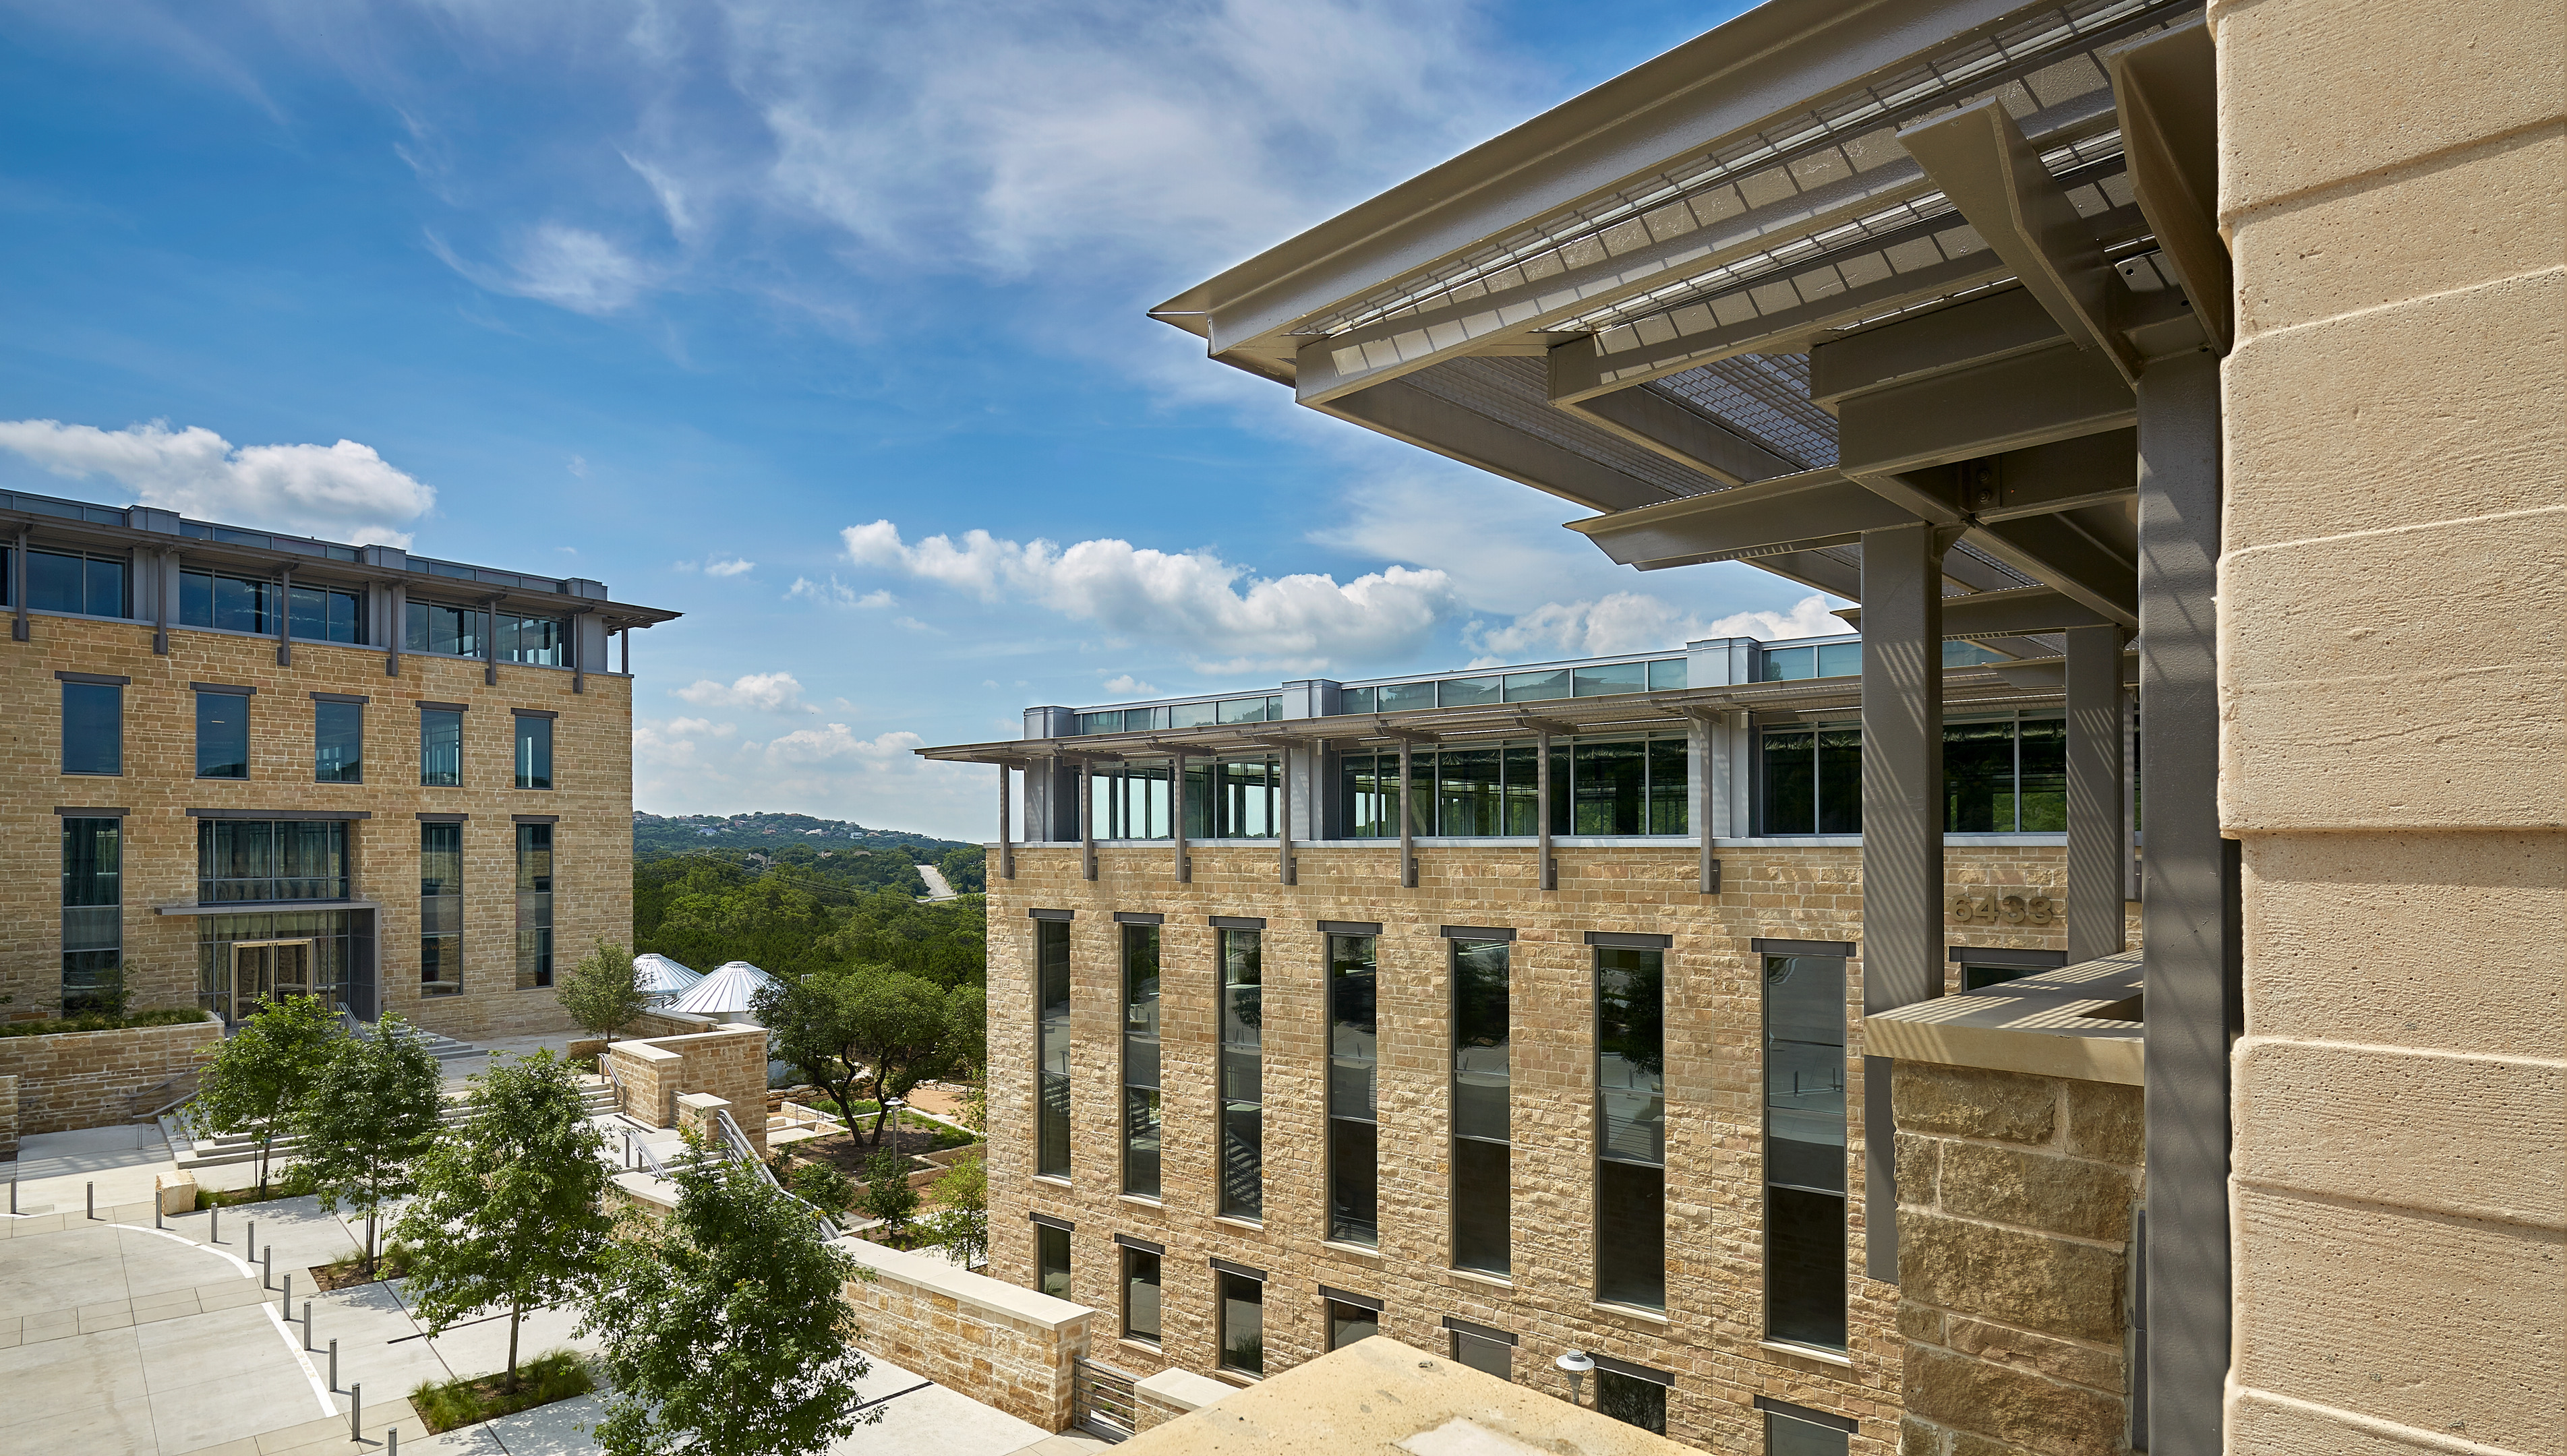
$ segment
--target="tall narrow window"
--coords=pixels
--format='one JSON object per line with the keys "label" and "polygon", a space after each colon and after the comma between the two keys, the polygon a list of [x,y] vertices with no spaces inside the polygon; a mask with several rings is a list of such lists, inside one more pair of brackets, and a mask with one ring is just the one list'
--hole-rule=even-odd
{"label": "tall narrow window", "polygon": [[1453,1263],[1457,1268],[1505,1277],[1511,1271],[1510,1021],[1511,945],[1506,941],[1456,939],[1451,943],[1453,1052],[1452,1089],[1452,1217]]}
{"label": "tall narrow window", "polygon": [[1036,1174],[1068,1179],[1071,1169],[1070,1136],[1070,924],[1060,920],[1036,920],[1035,935],[1038,1087]]}
{"label": "tall narrow window", "polygon": [[1159,926],[1123,925],[1123,1045],[1124,1134],[1122,1193],[1156,1199],[1161,1193],[1161,1125],[1159,1012]]}
{"label": "tall narrow window", "polygon": [[65,681],[62,685],[62,770],[63,774],[116,775],[122,774],[122,686],[112,682],[87,682]]}
{"label": "tall narrow window", "polygon": [[1222,1052],[1220,1209],[1222,1215],[1253,1220],[1263,1218],[1262,1117],[1262,931],[1226,928],[1219,932],[1222,964]]}
{"label": "tall narrow window", "polygon": [[1596,950],[1596,1025],[1599,1141],[1597,1151],[1597,1299],[1656,1311],[1665,1308],[1663,950],[1601,947]]}
{"label": "tall narrow window", "polygon": [[1262,1377],[1266,1370],[1263,1326],[1264,1281],[1242,1273],[1221,1269],[1218,1274],[1220,1369]]}
{"label": "tall narrow window", "polygon": [[196,721],[196,777],[216,779],[248,779],[248,717],[250,698],[245,694],[199,690],[195,695]]}
{"label": "tall narrow window", "polygon": [[553,986],[553,825],[521,824],[516,826],[517,988],[533,989]]}
{"label": "tall narrow window", "polygon": [[515,788],[549,790],[553,785],[553,718],[521,713],[514,717],[515,769]]}
{"label": "tall narrow window", "polygon": [[60,1003],[64,1016],[115,1010],[122,994],[121,819],[103,817],[62,819],[62,964]]}
{"label": "tall narrow window", "polygon": [[1122,1250],[1123,1276],[1123,1337],[1157,1343],[1161,1337],[1161,1254],[1126,1246]]}
{"label": "tall narrow window", "polygon": [[1767,1321],[1770,1338],[1837,1349],[1847,1346],[1846,1238],[1845,961],[1837,957],[1772,955],[1765,957]]}
{"label": "tall narrow window", "polygon": [[421,785],[432,787],[459,787],[463,713],[457,710],[423,708],[420,714],[421,750]]}
{"label": "tall narrow window", "polygon": [[1766,1456],[1849,1456],[1850,1430],[1855,1423],[1843,1417],[1801,1407],[1777,1408],[1786,1404],[1766,1397],[1757,1397],[1765,1418]]}
{"label": "tall narrow window", "polygon": [[1040,1293],[1056,1299],[1069,1300],[1071,1287],[1071,1230],[1047,1224],[1037,1224],[1035,1228],[1037,1288]]}
{"label": "tall narrow window", "polygon": [[421,830],[421,996],[434,997],[461,993],[462,884],[461,824],[422,824]]}
{"label": "tall narrow window", "polygon": [[1376,1111],[1377,1050],[1376,1023],[1376,938],[1369,935],[1330,935],[1328,939],[1329,1012],[1328,1133],[1327,1137],[1328,1239],[1370,1247],[1378,1246],[1378,1165]]}
{"label": "tall narrow window", "polygon": [[363,782],[364,704],[355,701],[315,700],[315,782],[352,784]]}

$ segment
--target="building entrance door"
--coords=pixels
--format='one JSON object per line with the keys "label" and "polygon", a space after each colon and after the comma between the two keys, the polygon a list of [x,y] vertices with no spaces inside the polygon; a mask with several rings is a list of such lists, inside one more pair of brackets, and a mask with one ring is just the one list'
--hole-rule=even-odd
{"label": "building entrance door", "polygon": [[311,995],[314,941],[306,939],[233,942],[231,946],[231,962],[224,1011],[225,1022],[234,1025],[255,1012],[261,1001],[292,995]]}

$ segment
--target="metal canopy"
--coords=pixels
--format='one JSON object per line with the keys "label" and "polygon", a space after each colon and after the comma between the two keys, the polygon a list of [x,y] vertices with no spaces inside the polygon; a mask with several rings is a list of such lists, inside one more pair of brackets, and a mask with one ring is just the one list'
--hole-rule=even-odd
{"label": "metal canopy", "polygon": [[[2204,343],[2178,282],[2209,269],[2196,236],[2161,251],[2134,174],[2193,176],[2201,150],[2179,68],[2119,63],[2119,49],[2198,23],[2193,0],[2086,0],[2026,7],[1914,0],[1871,6],[1833,3],[1761,8],[1172,300],[1153,315],[1206,338],[1213,358],[1292,385],[1300,402],[1603,513],[1572,527],[1641,569],[1735,559],[1844,597],[1860,593],[1860,531],[1908,520],[1961,529],[1944,584],[1956,594],[2044,585],[2123,627],[2137,625],[2133,377],[2145,363]],[[2158,77],[2154,107],[2116,94],[2123,74]],[[1661,514],[1667,503],[1732,499],[1737,509]]]}

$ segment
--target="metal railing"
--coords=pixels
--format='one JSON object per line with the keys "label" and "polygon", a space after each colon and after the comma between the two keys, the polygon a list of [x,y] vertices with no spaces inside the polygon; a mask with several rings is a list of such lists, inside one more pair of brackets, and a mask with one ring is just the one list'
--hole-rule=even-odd
{"label": "metal railing", "polygon": [[783,1186],[755,1151],[725,1107],[716,1110],[716,1123],[722,1149],[733,1159],[755,1169],[766,1184],[806,1209],[816,1221],[823,1242],[831,1241],[843,1236],[834,1220],[825,1212]]}
{"label": "metal railing", "polygon": [[1116,1444],[1128,1438],[1137,1431],[1134,1377],[1128,1372],[1083,1358],[1075,1360],[1073,1372],[1073,1424]]}

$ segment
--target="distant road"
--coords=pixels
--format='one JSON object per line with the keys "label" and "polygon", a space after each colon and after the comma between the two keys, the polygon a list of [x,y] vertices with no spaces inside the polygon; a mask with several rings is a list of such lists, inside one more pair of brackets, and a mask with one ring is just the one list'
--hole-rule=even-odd
{"label": "distant road", "polygon": [[917,869],[929,887],[929,893],[923,897],[928,903],[957,898],[957,893],[938,867],[922,864]]}

